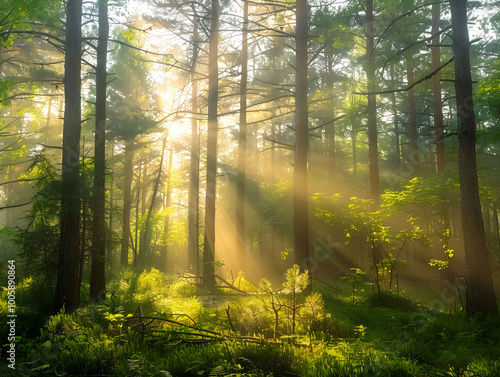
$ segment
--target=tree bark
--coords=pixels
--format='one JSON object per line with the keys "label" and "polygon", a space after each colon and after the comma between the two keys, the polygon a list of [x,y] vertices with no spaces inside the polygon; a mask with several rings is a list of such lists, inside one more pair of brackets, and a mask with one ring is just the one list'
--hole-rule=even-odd
{"label": "tree bark", "polygon": [[191,90],[191,110],[192,114],[191,125],[191,145],[189,183],[188,196],[188,270],[196,275],[199,275],[199,171],[200,149],[200,142],[198,128],[198,82],[196,78],[196,68],[198,57],[198,38],[197,25],[195,20],[193,28],[193,54],[191,72],[192,89]]}
{"label": "tree bark", "polygon": [[82,0],[68,0],[66,15],[65,70],[64,74],[65,100],[63,135],[62,175],[61,188],[61,227],[58,266],[58,272],[54,302],[54,310],[58,311],[65,305],[67,309],[77,308],[80,301],[78,278],[80,235],[80,195],[79,164],[80,160],[79,147],[81,128],[81,32]]}
{"label": "tree bark", "polygon": [[238,155],[237,195],[236,202],[236,230],[237,260],[242,270],[245,270],[245,203],[246,164],[247,152],[247,91],[248,69],[248,1],[244,1],[242,38],[241,61],[240,103],[239,126]]}
{"label": "tree bark", "polygon": [[141,266],[145,266],[151,258],[150,242],[152,233],[151,228],[151,218],[153,214],[155,207],[156,199],[163,170],[163,164],[167,138],[165,135],[163,142],[162,150],[161,154],[160,163],[158,169],[158,173],[154,183],[152,195],[150,204],[147,215],[143,233],[142,232],[140,240],[139,257],[139,262]]}
{"label": "tree bark", "polygon": [[294,165],[293,186],[293,205],[294,211],[293,218],[295,262],[302,270],[309,269],[310,258],[309,241],[308,200],[307,167],[309,140],[308,117],[308,105],[307,101],[308,87],[307,77],[308,61],[307,47],[308,35],[308,7],[307,0],[297,0],[296,5],[296,28],[295,32],[296,46],[296,74],[295,97],[295,123],[296,131]]}
{"label": "tree bark", "polygon": [[[376,98],[376,94],[368,94],[367,116],[369,155],[369,169],[370,193],[374,208],[378,208],[380,204],[380,190],[379,175],[378,152],[378,138],[377,125]],[[375,70],[374,32],[373,25],[373,0],[366,0],[366,57],[367,89],[369,93],[373,93],[376,91]]]}
{"label": "tree bark", "polygon": [[[169,156],[167,172],[167,188],[165,204],[165,209],[171,208],[172,194],[172,177],[173,155],[173,143],[171,143],[169,150]],[[160,255],[161,259],[160,266],[161,271],[166,273],[168,270],[168,243],[166,243],[161,249]],[[164,222],[164,227],[163,232],[167,237],[170,229],[170,214],[166,214]]]}
{"label": "tree bark", "polygon": [[217,148],[218,114],[218,50],[219,28],[219,0],[211,0],[211,19],[209,43],[209,82],[208,105],[208,121],[207,144],[207,172],[206,185],[205,216],[204,250],[203,267],[203,283],[205,287],[210,288],[215,286],[215,274],[214,270],[215,254],[215,223],[216,201]]}
{"label": "tree bark", "polygon": [[[438,72],[431,77],[430,81],[432,89],[434,116],[434,130],[435,156],[436,172],[439,172],[445,169],[445,156],[444,133],[444,122],[443,118],[441,94],[440,72]],[[431,70],[433,71],[438,69],[441,65],[440,56],[440,37],[439,32],[440,10],[440,3],[432,4],[432,27],[431,34],[433,34],[431,52],[432,57]]]}
{"label": "tree bark", "polygon": [[[325,135],[327,163],[327,175],[331,178],[335,178],[337,174],[337,163],[335,154],[336,148],[336,126],[334,121],[335,117],[335,108],[332,100],[326,121],[332,122],[325,127]],[[325,58],[327,61],[327,70],[328,70],[325,83],[327,87],[327,91],[333,99],[335,97],[334,88],[334,83],[333,79],[334,75],[333,64],[333,52],[329,51],[325,53]]]}
{"label": "tree bark", "polygon": [[459,148],[459,176],[461,196],[462,219],[465,254],[466,276],[466,311],[467,315],[487,314],[496,315],[498,311],[491,272],[487,246],[484,231],[479,194],[476,157],[475,121],[472,92],[472,82],[469,55],[469,38],[467,26],[467,0],[449,0],[451,10],[453,37],[453,47],[455,70],[455,84],[457,107],[457,128]]}
{"label": "tree bark", "polygon": [[[392,93],[392,108],[394,120],[394,146],[395,150],[396,170],[399,175],[401,172],[401,154],[400,139],[400,135],[398,117],[398,109],[396,98],[396,93]],[[391,66],[390,73],[391,81],[395,82],[396,81],[394,72],[394,68],[395,67]]]}
{"label": "tree bark", "polygon": [[[416,117],[416,108],[415,99],[414,88],[408,89],[408,100],[409,122],[409,130],[410,152],[410,163],[411,165],[417,173],[420,172],[420,159],[419,152],[418,137]],[[407,62],[407,77],[408,85],[412,85],[414,81],[413,55],[408,55]]]}
{"label": "tree bark", "polygon": [[107,0],[98,0],[99,16],[99,37],[97,51],[96,83],[95,130],[94,180],[93,201],[93,216],[92,247],[91,251],[92,259],[90,282],[90,298],[104,297],[105,288],[105,261],[106,239],[105,202],[105,134],[106,110],[106,90],[107,41],[109,30],[108,11]]}
{"label": "tree bark", "polygon": [[128,256],[131,232],[130,228],[132,200],[131,193],[132,189],[133,171],[133,165],[134,151],[133,142],[129,141],[126,141],[124,155],[125,153],[124,162],[124,197],[123,202],[122,225],[121,252],[120,262],[122,266],[128,266]]}

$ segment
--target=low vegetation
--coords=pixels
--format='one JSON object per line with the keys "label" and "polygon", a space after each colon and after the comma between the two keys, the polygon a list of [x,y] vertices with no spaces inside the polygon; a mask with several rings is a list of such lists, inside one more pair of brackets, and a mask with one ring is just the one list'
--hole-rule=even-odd
{"label": "low vegetation", "polygon": [[[233,283],[248,295],[231,292],[209,292],[174,276],[167,276],[157,270],[135,274],[129,269],[124,269],[115,280],[109,283],[106,298],[68,313],[63,310],[59,314],[45,318],[27,309],[18,313],[18,336],[16,374],[3,364],[1,375],[45,376],[457,376],[500,376],[500,321],[499,317],[470,319],[461,312],[444,312],[430,307],[423,302],[413,302],[404,296],[385,291],[380,294],[364,283],[361,271],[353,271],[340,281],[314,284],[313,293],[308,295],[304,290],[310,278],[295,266],[287,271],[281,286],[274,286],[265,279],[254,285],[240,275]],[[19,301],[29,298],[30,280],[18,288]],[[6,339],[7,325],[2,323],[2,339]]]}

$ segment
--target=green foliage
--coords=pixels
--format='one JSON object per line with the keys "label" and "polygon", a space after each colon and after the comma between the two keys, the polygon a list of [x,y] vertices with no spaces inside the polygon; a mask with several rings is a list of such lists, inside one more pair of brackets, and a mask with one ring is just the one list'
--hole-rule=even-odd
{"label": "green foliage", "polygon": [[285,292],[299,293],[303,291],[309,284],[309,274],[307,270],[302,273],[300,272],[300,268],[298,265],[294,264],[292,268],[288,269],[285,276],[286,281],[283,283],[283,287],[285,290]]}
{"label": "green foliage", "polygon": [[363,289],[364,284],[365,286],[365,281],[366,273],[360,269],[356,268],[351,268],[350,271],[352,272],[347,273],[342,279],[346,281],[352,285],[352,303],[355,304],[356,292],[357,294],[358,289]]}

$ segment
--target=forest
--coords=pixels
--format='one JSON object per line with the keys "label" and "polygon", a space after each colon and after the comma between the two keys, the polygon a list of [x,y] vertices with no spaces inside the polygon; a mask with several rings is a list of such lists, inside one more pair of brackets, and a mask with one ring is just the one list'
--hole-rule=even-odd
{"label": "forest", "polygon": [[496,1],[438,0],[0,0],[0,313],[1,376],[324,376],[409,376],[500,377],[500,320],[496,295],[500,290],[500,3]]}

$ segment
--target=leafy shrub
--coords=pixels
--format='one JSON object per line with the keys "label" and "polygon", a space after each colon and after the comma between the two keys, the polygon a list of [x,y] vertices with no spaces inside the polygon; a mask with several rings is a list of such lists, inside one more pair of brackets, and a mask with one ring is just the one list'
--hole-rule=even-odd
{"label": "leafy shrub", "polygon": [[197,295],[198,291],[197,287],[185,281],[181,280],[172,284],[171,289],[170,287],[171,295],[174,297],[189,297]]}

